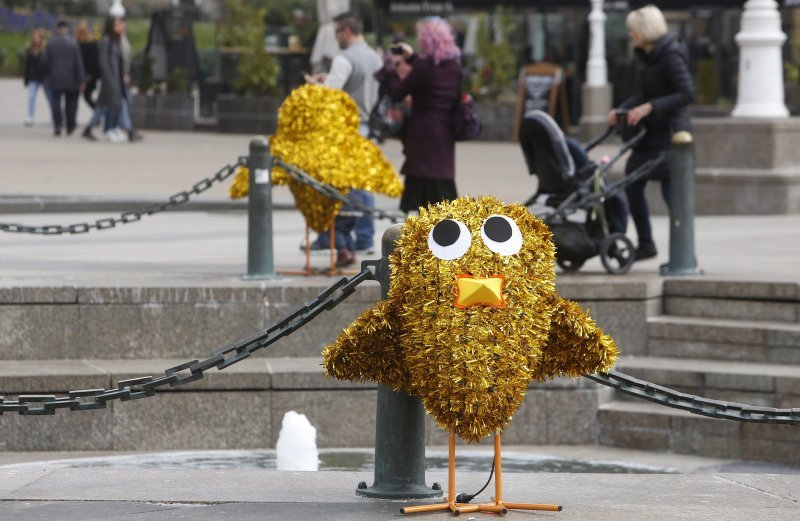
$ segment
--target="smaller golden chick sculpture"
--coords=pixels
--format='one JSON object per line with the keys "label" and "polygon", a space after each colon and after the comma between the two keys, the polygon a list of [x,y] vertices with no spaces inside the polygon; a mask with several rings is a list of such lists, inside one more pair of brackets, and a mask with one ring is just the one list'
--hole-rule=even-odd
{"label": "smaller golden chick sculpture", "polygon": [[[529,383],[563,375],[575,377],[611,369],[619,352],[613,340],[604,334],[577,304],[560,298],[555,290],[554,249],[549,228],[520,204],[506,205],[491,197],[471,198],[467,197],[421,209],[419,217],[408,217],[390,259],[391,280],[387,298],[362,314],[323,352],[325,374],[340,379],[377,382],[419,397],[425,409],[443,429],[449,430],[450,457],[448,502],[404,508],[403,513],[450,509],[454,514],[481,510],[504,513],[510,508],[538,510],[561,510],[557,505],[503,502],[499,435],[523,401]],[[495,435],[495,495],[493,503],[481,505],[455,503],[455,435],[469,442]]]}
{"label": "smaller golden chick sculpture", "polygon": [[[344,90],[309,84],[295,88],[280,106],[276,133],[269,138],[271,155],[304,171],[319,181],[335,188],[345,194],[351,189],[360,189],[395,197],[402,193],[402,183],[394,168],[377,145],[359,134],[360,115],[356,104]],[[294,180],[279,166],[272,171],[272,182],[277,185],[288,184],[296,203],[308,226],[317,232],[323,232],[329,229],[342,203],[328,198],[309,186]],[[245,197],[248,192],[247,169],[240,169],[229,191],[231,198]]]}

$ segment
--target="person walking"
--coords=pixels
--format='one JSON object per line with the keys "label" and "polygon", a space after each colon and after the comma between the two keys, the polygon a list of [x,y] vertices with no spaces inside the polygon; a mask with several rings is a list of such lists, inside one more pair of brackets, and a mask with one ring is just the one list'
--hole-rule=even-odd
{"label": "person walking", "polygon": [[[355,14],[347,12],[334,17],[335,36],[342,52],[333,59],[330,72],[307,77],[307,81],[343,90],[348,93],[358,106],[360,117],[360,133],[365,137],[369,136],[368,121],[370,112],[378,97],[379,84],[374,75],[381,67],[383,62],[377,52],[366,43],[363,34],[363,23]],[[357,263],[354,251],[359,250],[368,252],[374,248],[375,219],[371,212],[359,211],[358,206],[374,209],[374,196],[370,192],[361,190],[350,190],[347,197],[355,205],[344,205],[335,221],[337,257],[336,265],[341,268]],[[311,250],[330,249],[330,239],[328,234],[322,232],[311,246]]]}
{"label": "person walking", "polygon": [[377,76],[392,99],[398,102],[411,95],[411,111],[402,141],[405,158],[401,171],[405,176],[405,188],[400,203],[400,210],[408,213],[433,203],[457,198],[455,179],[455,141],[453,121],[453,113],[460,96],[460,51],[455,42],[451,26],[440,17],[428,17],[418,22],[416,26],[420,52],[416,52],[408,43],[402,42],[392,46],[384,67]]}
{"label": "person walking", "polygon": [[[663,13],[654,5],[648,5],[628,13],[626,24],[633,44],[637,62],[635,84],[633,95],[622,103],[618,109],[627,109],[627,124],[631,126],[642,125],[646,130],[646,134],[633,150],[626,164],[625,172],[628,176],[649,160],[670,152],[672,135],[678,131],[692,129],[687,107],[693,101],[695,96],[692,79],[688,67],[687,50],[668,31]],[[637,232],[638,246],[635,252],[636,261],[656,257],[657,249],[652,236],[649,207],[645,195],[645,186],[649,180],[658,180],[661,184],[661,194],[668,207],[670,197],[669,160],[663,162],[645,177],[629,185],[626,190],[629,207]],[[608,113],[608,122],[612,125],[616,124],[618,108]]]}
{"label": "person walking", "polygon": [[[32,126],[34,123],[36,102],[39,89],[43,87],[45,78],[44,63],[44,55],[46,43],[42,29],[35,29],[30,36],[30,41],[25,55],[24,74],[24,84],[28,90],[28,97],[27,116],[24,122],[26,126]],[[49,98],[45,89],[45,95],[48,99],[48,107],[49,105]]]}
{"label": "person walking", "polygon": [[93,98],[93,94],[97,87],[97,83],[99,78],[98,59],[98,45],[91,32],[87,21],[81,21],[76,26],[76,39],[78,43],[83,61],[86,75],[83,93],[83,98],[93,111],[95,109],[96,103]]}
{"label": "person walking", "polygon": [[[70,28],[68,22],[62,20],[57,23],[57,31],[47,44],[45,52],[45,65],[46,83],[51,93],[51,106],[55,137],[60,135],[66,118],[66,133],[71,135],[76,126],[76,117],[79,96],[85,77],[85,70],[79,47],[70,34]],[[62,99],[64,104],[62,113]]]}
{"label": "person walking", "polygon": [[120,134],[116,127],[116,122],[122,109],[124,90],[124,81],[123,74],[124,68],[121,44],[121,36],[124,30],[124,22],[122,18],[110,16],[106,20],[104,26],[104,35],[98,45],[98,66],[101,83],[99,91],[95,113],[83,133],[84,137],[92,140],[91,128],[98,123],[101,116],[105,118],[104,131],[108,140],[112,142],[121,142],[125,140],[125,136]]}

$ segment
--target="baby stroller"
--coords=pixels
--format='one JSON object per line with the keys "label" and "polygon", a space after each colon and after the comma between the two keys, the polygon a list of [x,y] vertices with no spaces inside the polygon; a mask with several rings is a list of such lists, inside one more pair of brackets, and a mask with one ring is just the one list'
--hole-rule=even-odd
{"label": "baby stroller", "polygon": [[[622,192],[627,185],[646,175],[665,158],[662,157],[648,162],[618,182],[609,183],[606,177],[612,165],[645,136],[645,130],[625,126],[627,114],[620,111],[618,124],[590,142],[584,150],[574,140],[566,137],[552,118],[545,112],[534,110],[527,112],[521,122],[519,140],[530,174],[539,177],[538,191],[525,202],[551,229],[556,250],[556,262],[566,272],[575,272],[589,259],[598,254],[607,273],[622,274],[627,272],[635,260],[633,243],[624,234],[627,222],[627,205]],[[624,143],[614,156],[602,162],[591,161],[586,153],[609,137],[615,130],[622,136]]]}

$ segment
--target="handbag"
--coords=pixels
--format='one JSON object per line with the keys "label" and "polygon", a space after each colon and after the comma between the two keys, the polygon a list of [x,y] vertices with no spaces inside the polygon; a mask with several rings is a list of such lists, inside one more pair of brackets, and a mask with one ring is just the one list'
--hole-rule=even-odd
{"label": "handbag", "polygon": [[393,101],[388,94],[381,94],[370,112],[368,121],[369,133],[369,138],[374,139],[381,143],[388,138],[398,138],[402,136],[408,114],[408,107],[403,101],[397,102]]}
{"label": "handbag", "polygon": [[453,113],[453,120],[454,136],[456,141],[464,141],[476,139],[480,134],[482,130],[482,125],[473,97],[467,93],[463,93],[459,98]]}

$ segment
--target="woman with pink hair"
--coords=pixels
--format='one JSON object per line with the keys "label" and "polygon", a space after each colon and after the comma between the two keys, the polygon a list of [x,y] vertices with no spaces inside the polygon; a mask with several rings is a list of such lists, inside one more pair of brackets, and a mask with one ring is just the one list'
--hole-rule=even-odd
{"label": "woman with pink hair", "polygon": [[418,52],[405,42],[393,45],[384,68],[375,75],[388,95],[398,102],[410,95],[412,103],[411,111],[402,140],[405,159],[401,172],[405,177],[405,188],[400,204],[401,211],[410,212],[433,203],[458,198],[454,180],[455,170],[455,141],[453,123],[453,114],[460,95],[460,51],[456,45],[452,28],[446,21],[438,17],[429,17],[417,22]]}

